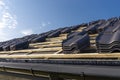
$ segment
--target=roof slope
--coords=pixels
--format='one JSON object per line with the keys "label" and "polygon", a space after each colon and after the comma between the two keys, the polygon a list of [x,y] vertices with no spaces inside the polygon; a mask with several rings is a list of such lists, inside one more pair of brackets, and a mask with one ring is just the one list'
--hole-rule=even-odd
{"label": "roof slope", "polygon": [[[81,53],[86,53],[93,54],[93,57],[97,52],[97,54],[102,52],[102,53],[107,52],[107,53],[117,51],[119,52],[120,46],[119,48],[119,44],[118,45],[114,44],[113,43],[119,43],[120,40],[119,33],[119,29],[120,31],[119,25],[120,21],[119,18],[115,17],[116,18],[111,18],[107,20],[105,20],[103,19],[90,22],[68,27],[56,29],[57,30],[52,30],[44,33],[38,34],[34,34],[22,37],[23,38],[18,38],[3,42],[0,42],[0,58],[32,58],[34,55],[34,59],[35,58],[39,57],[36,55],[49,54],[61,54],[65,53],[65,55],[67,50],[69,52],[66,54],[76,54],[84,55]],[[103,50],[104,45],[103,47],[102,45],[104,44],[106,49],[107,48],[109,49],[105,50],[107,49]],[[107,45],[112,45],[112,48],[107,47]],[[67,45],[68,45],[69,49],[65,49]],[[88,35],[89,38],[83,36]],[[69,44],[67,43],[71,43]],[[102,54],[98,54],[100,55]],[[112,55],[111,53],[110,55]],[[111,42],[112,40],[112,43]]]}

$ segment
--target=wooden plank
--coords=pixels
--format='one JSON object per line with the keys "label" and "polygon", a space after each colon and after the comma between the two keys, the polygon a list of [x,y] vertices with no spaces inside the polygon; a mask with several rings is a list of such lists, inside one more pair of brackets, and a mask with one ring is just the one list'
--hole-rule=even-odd
{"label": "wooden plank", "polygon": [[56,47],[54,48],[49,48],[37,49],[30,49],[22,50],[10,51],[4,51],[0,52],[0,54],[7,54],[20,53],[28,53],[41,52],[53,51],[57,51],[63,49],[60,47]]}
{"label": "wooden plank", "polygon": [[96,40],[90,40],[91,45],[92,44],[96,43]]}
{"label": "wooden plank", "polygon": [[78,29],[80,30],[77,30],[77,32],[82,32],[82,29]]}
{"label": "wooden plank", "polygon": [[62,52],[62,49],[58,51],[53,54],[58,54]]}
{"label": "wooden plank", "polygon": [[66,34],[60,34],[60,37],[66,37],[68,35]]}
{"label": "wooden plank", "polygon": [[85,28],[87,27],[81,27],[79,28],[75,31],[80,31],[80,32]]}
{"label": "wooden plank", "polygon": [[100,59],[105,58],[120,58],[120,53],[113,53],[115,54],[109,53],[100,54],[96,53],[85,53],[83,54],[37,54],[23,55],[14,55],[16,54],[12,55],[0,55],[0,58],[20,58],[24,59],[22,58],[30,59],[28,58],[33,59],[74,59],[87,58],[92,58],[90,59],[95,58],[102,58]]}
{"label": "wooden plank", "polygon": [[58,39],[56,40],[46,40],[50,42],[51,41],[51,42],[54,41],[61,41],[61,42],[65,39],[62,40]]}
{"label": "wooden plank", "polygon": [[31,46],[38,45],[42,45],[55,44],[63,42],[61,41],[55,41],[51,42],[46,42],[36,43],[28,44]]}
{"label": "wooden plank", "polygon": [[96,37],[90,37],[90,40],[96,40]]}
{"label": "wooden plank", "polygon": [[76,30],[87,28],[86,27],[86,25],[85,27],[81,27]]}
{"label": "wooden plank", "polygon": [[28,45],[31,46],[46,46],[51,45],[49,46],[54,45],[61,45],[63,43],[61,42],[59,43],[54,43],[44,44],[40,44]]}
{"label": "wooden plank", "polygon": [[50,41],[60,41],[66,39],[66,37],[58,37],[56,38],[48,38],[45,40]]}
{"label": "wooden plank", "polygon": [[42,45],[37,45],[31,46],[29,47],[36,48],[42,48],[55,47],[61,47],[62,46],[61,43],[57,43],[59,44],[54,44]]}
{"label": "wooden plank", "polygon": [[94,34],[90,35],[92,34],[88,35],[91,37],[95,37],[99,35],[98,34]]}

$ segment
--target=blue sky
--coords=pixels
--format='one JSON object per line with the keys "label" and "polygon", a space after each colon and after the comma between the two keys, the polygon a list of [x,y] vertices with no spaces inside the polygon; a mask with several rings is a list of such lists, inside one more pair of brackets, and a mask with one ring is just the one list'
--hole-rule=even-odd
{"label": "blue sky", "polygon": [[60,27],[64,27],[79,24],[84,23],[95,20],[100,19],[107,19],[112,17],[116,17],[120,16],[120,8],[119,10],[120,4],[120,0],[0,0],[0,36],[0,41],[8,40],[13,38],[20,37],[30,34],[35,33],[41,33],[50,30],[55,29]]}

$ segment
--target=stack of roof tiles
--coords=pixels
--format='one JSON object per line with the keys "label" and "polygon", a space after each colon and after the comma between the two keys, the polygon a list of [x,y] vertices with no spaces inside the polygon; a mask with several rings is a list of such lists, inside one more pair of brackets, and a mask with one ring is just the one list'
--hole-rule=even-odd
{"label": "stack of roof tiles", "polygon": [[90,40],[88,39],[90,39],[87,33],[81,34],[81,32],[77,33],[78,32],[71,34],[76,36],[73,36],[69,35],[67,39],[63,41],[62,46],[64,54],[65,53],[73,53],[76,52],[74,53],[78,52],[82,52],[87,48],[90,46]]}
{"label": "stack of roof tiles", "polygon": [[101,25],[105,23],[105,20],[99,20],[91,22],[90,21],[89,25],[83,30],[90,34],[94,34],[98,33],[98,29]]}
{"label": "stack of roof tiles", "polygon": [[34,34],[26,36],[25,36],[21,38],[18,38],[7,41],[4,42],[0,42],[0,51],[6,51],[15,50],[28,49],[29,47],[29,43],[42,42],[44,42],[46,37],[45,35],[41,35]]}
{"label": "stack of roof tiles", "polygon": [[0,51],[4,51],[3,50],[5,51],[14,50],[24,49],[27,49],[29,45],[29,42],[27,40],[19,39],[13,39],[13,40],[2,42],[0,44]]}
{"label": "stack of roof tiles", "polygon": [[[71,53],[84,52],[84,50],[90,46],[90,40],[89,36],[86,31],[81,31],[83,32],[72,32],[67,35],[67,39],[62,42],[62,48],[64,53]],[[83,27],[88,25],[86,24],[82,24],[78,26],[78,28]]]}
{"label": "stack of roof tiles", "polygon": [[105,20],[96,20],[98,21],[93,21],[88,24],[82,24],[78,27],[84,27],[86,28],[81,31],[82,32],[77,31],[79,32],[72,32],[67,35],[67,39],[62,42],[62,46],[64,54],[65,53],[72,53],[83,52],[87,52],[87,49],[91,48],[90,47],[90,39],[89,34],[94,34],[98,33],[98,27],[102,25],[104,22],[105,24]]}
{"label": "stack of roof tiles", "polygon": [[101,31],[98,37],[96,38],[96,42],[97,48],[99,53],[104,52],[111,52],[120,51],[120,20],[117,18],[111,18],[113,19],[109,19],[108,22],[111,24],[107,25],[107,28],[106,26],[102,32]]}

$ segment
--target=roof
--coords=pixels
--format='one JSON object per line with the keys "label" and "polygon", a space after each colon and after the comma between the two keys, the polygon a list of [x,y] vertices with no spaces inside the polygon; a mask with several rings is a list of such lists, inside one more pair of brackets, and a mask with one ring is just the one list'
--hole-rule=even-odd
{"label": "roof", "polygon": [[[18,38],[3,42],[0,43],[0,70],[3,71],[11,72],[34,75],[43,73],[43,75],[47,74],[48,78],[53,72],[58,73],[79,75],[83,75],[83,72],[85,75],[92,76],[96,76],[115,77],[120,77],[119,72],[119,67],[116,66],[120,66],[120,59],[119,61],[120,55],[120,38],[119,34],[120,32],[119,23],[119,18],[111,18],[107,20],[99,20],[88,23],[72,26],[49,31],[44,33],[38,34],[34,34],[22,37],[23,38]],[[36,75],[39,76],[41,75]]]}
{"label": "roof", "polygon": [[[57,55],[66,54],[65,52],[67,51],[64,46],[68,46],[66,45],[68,44],[71,50],[69,50],[67,54],[72,54],[77,55],[75,54],[84,55],[81,53],[88,54],[93,54],[94,57],[94,54],[103,52],[106,51],[105,53],[110,53],[110,52],[109,48],[108,50],[102,50],[102,44],[104,44],[106,48],[108,47],[106,47],[108,44],[114,46],[112,43],[117,42],[119,43],[119,38],[120,40],[119,33],[119,18],[115,17],[116,18],[111,18],[107,20],[105,20],[103,19],[81,24],[68,27],[56,29],[57,30],[51,30],[47,32],[39,34],[34,34],[22,37],[23,38],[18,38],[3,42],[0,43],[0,58],[34,58],[38,58],[37,56],[38,54],[40,59],[40,55],[43,55],[44,57],[44,53],[46,55],[55,54]],[[88,38],[83,36],[87,35],[86,34],[90,37]],[[98,30],[102,28],[102,31],[100,31]],[[112,33],[108,34],[108,31]],[[75,45],[70,45],[72,43]],[[119,47],[116,48],[117,49],[119,50]],[[114,33],[111,31],[115,31],[115,32]],[[35,56],[33,57],[33,55],[36,55],[36,57]],[[104,27],[102,26],[103,24],[104,26]],[[104,55],[103,57],[106,55],[102,54]],[[113,55],[111,54],[110,54],[108,55]],[[107,22],[107,26],[106,24]],[[116,31],[114,30],[118,30]],[[112,52],[114,52],[113,50]],[[117,52],[119,53],[119,51]],[[97,54],[99,55],[101,54]],[[82,45],[84,46],[81,46]]]}

